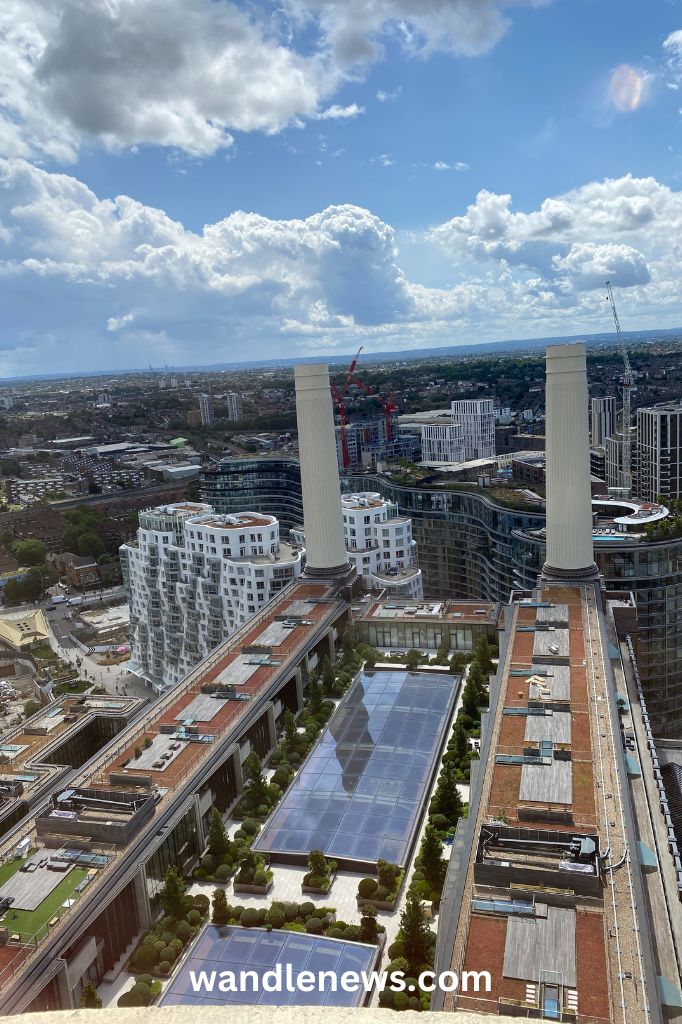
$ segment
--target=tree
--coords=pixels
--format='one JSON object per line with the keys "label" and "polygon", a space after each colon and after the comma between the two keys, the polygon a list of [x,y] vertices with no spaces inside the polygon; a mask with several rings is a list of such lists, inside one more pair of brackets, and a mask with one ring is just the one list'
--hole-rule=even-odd
{"label": "tree", "polygon": [[450,745],[450,749],[454,755],[458,764],[471,749],[469,742],[468,736],[463,724],[458,719],[455,725]]}
{"label": "tree", "polygon": [[478,639],[475,645],[475,656],[477,661],[484,673],[490,673],[493,668],[493,661],[487,637],[485,634],[481,634]]}
{"label": "tree", "polygon": [[175,920],[181,919],[185,912],[185,901],[186,885],[174,865],[170,865],[167,870],[163,887],[160,893],[160,902],[166,915]]}
{"label": "tree", "polygon": [[428,824],[425,830],[419,857],[420,866],[426,879],[433,888],[441,891],[444,880],[447,866],[443,857],[442,844],[434,825]]}
{"label": "tree", "polygon": [[29,700],[25,702],[23,710],[26,718],[30,718],[35,714],[41,709],[41,704],[33,700]]}
{"label": "tree", "polygon": [[[11,529],[6,528],[0,531],[0,546],[6,550],[10,550],[14,542],[14,535]],[[2,462],[0,459],[0,466]]]}
{"label": "tree", "polygon": [[[319,713],[322,708],[323,697],[319,682],[318,672],[314,671],[309,675],[308,692],[309,697],[308,702],[310,710],[313,714]],[[333,678],[333,669],[332,671],[332,680]]]}
{"label": "tree", "polygon": [[465,654],[461,651],[455,651],[452,655],[450,661],[450,671],[454,673],[462,673],[467,665]]}
{"label": "tree", "polygon": [[221,813],[216,807],[213,807],[211,817],[208,834],[208,853],[219,859],[223,857],[229,848],[229,843]]}
{"label": "tree", "polygon": [[369,670],[373,670],[379,658],[379,652],[375,649],[371,647],[368,647],[365,654],[364,661],[364,667]]}
{"label": "tree", "polygon": [[17,540],[12,545],[12,553],[19,563],[24,566],[37,566],[44,563],[47,549],[43,543],[35,539]]}
{"label": "tree", "polygon": [[457,785],[454,768],[450,766],[445,766],[439,777],[435,792],[431,803],[430,810],[432,814],[441,814],[446,817],[451,827],[456,825],[463,812],[463,803]]}
{"label": "tree", "polygon": [[307,863],[310,874],[323,878],[329,877],[330,865],[321,850],[312,850],[309,855]]}
{"label": "tree", "polygon": [[5,603],[10,604],[14,604],[20,602],[23,597],[23,589],[21,581],[14,579],[9,579],[4,589],[3,594]]}
{"label": "tree", "polygon": [[410,648],[406,653],[405,658],[405,663],[409,671],[415,671],[420,663],[422,655],[420,651],[414,648]]}
{"label": "tree", "polygon": [[376,941],[377,931],[377,910],[373,905],[368,905],[363,908],[360,924],[360,940],[363,942],[372,943]]}
{"label": "tree", "polygon": [[102,1007],[102,1001],[92,983],[89,982],[83,987],[80,998],[80,1007],[89,1009],[100,1008]]}
{"label": "tree", "polygon": [[297,730],[294,717],[291,711],[288,708],[283,715],[284,736],[287,747],[293,746],[297,739]]}
{"label": "tree", "polygon": [[345,664],[350,664],[354,658],[355,652],[352,634],[349,628],[346,628],[342,641],[342,659]]}
{"label": "tree", "polygon": [[330,694],[334,693],[336,684],[333,666],[329,657],[325,656],[322,665],[322,673],[323,689],[326,694]]}
{"label": "tree", "polygon": [[431,935],[419,895],[413,889],[409,889],[406,898],[405,906],[400,917],[400,938],[403,944],[404,955],[415,975],[419,972],[421,965],[428,962],[431,943]]}
{"label": "tree", "polygon": [[80,534],[77,544],[78,553],[82,556],[87,556],[98,557],[105,552],[105,546],[101,538],[95,533],[91,531],[87,531]]}
{"label": "tree", "polygon": [[256,751],[254,749],[248,756],[245,761],[243,767],[246,780],[245,786],[245,790],[252,799],[256,806],[265,803],[269,803],[267,783],[263,774],[261,760]]}
{"label": "tree", "polygon": [[227,902],[225,890],[221,888],[217,888],[213,893],[212,902],[212,922],[215,924],[225,924],[229,916],[229,910]]}

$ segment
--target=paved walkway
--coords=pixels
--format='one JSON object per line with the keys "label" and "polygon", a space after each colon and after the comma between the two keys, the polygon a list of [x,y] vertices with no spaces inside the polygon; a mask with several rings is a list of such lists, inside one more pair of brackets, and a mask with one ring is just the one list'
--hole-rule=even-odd
{"label": "paved walkway", "polygon": [[146,698],[153,698],[154,694],[143,683],[138,677],[128,672],[125,662],[118,665],[105,666],[98,664],[96,660],[77,647],[65,647],[61,645],[49,622],[49,642],[51,647],[60,658],[72,665],[82,679],[104,687],[107,692],[113,694],[117,693]]}

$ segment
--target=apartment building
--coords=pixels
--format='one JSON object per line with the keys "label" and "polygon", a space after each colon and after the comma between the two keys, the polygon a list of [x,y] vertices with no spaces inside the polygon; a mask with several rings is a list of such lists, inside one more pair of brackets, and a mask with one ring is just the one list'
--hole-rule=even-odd
{"label": "apartment building", "polygon": [[636,469],[638,498],[649,501],[655,501],[658,495],[676,499],[682,497],[682,400],[657,404],[653,407],[637,409]]}
{"label": "apartment building", "polygon": [[461,425],[465,451],[464,460],[491,458],[495,456],[495,412],[493,398],[475,399],[456,400],[451,403],[452,421]]}
{"label": "apartment building", "polygon": [[269,600],[303,570],[304,551],[280,541],[278,520],[273,516],[244,512],[232,515],[219,514],[208,504],[185,502],[150,509],[140,513],[137,541],[121,546],[121,565],[130,607],[131,660],[134,670],[158,693],[177,683],[203,658],[265,606]]}
{"label": "apartment building", "polygon": [[214,425],[214,416],[213,401],[211,396],[207,394],[201,394],[199,397],[199,409],[201,420],[201,425],[206,427]]}
{"label": "apartment building", "polygon": [[427,462],[443,462],[460,463],[466,460],[466,448],[461,423],[448,421],[442,422],[433,421],[424,423],[421,430],[422,450],[422,461]]}
{"label": "apartment building", "polygon": [[591,445],[595,447],[604,446],[606,439],[614,434],[616,426],[616,399],[612,396],[592,398],[590,403],[591,423]]}
{"label": "apartment building", "polygon": [[242,419],[242,403],[240,395],[234,392],[230,392],[226,396],[228,419],[231,421],[238,421]]}
{"label": "apartment building", "polygon": [[[412,524],[409,518],[399,515],[397,506],[374,492],[363,492],[343,496],[341,500],[343,515],[344,538],[349,560],[367,590],[382,591],[388,596],[420,599],[423,595],[422,573],[418,566],[417,545],[412,536]],[[302,547],[305,543],[303,530],[294,528],[290,534]]]}

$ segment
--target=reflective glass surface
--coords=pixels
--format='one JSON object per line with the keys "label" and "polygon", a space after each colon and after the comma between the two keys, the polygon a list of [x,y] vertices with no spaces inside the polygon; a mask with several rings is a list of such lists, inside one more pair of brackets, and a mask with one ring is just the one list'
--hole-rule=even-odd
{"label": "reflective glass surface", "polygon": [[449,674],[410,673],[403,670],[362,673],[340,705],[288,791],[254,843],[254,849],[277,858],[277,854],[306,854],[315,848],[336,859],[374,862],[380,858],[404,865],[456,693],[458,679]]}
{"label": "reflective glass surface", "polygon": [[[296,990],[296,975],[303,971],[331,971],[338,980],[345,971],[368,972],[374,965],[378,953],[375,946],[285,931],[268,932],[262,929],[246,929],[234,926],[207,926],[186,960],[161,997],[159,1005],[226,1005],[230,1004],[359,1006],[363,1003],[364,992],[345,992],[337,981],[338,991],[334,992],[328,981],[324,991],[305,992]],[[277,975],[265,980],[267,988],[277,986],[277,992],[264,991],[263,976],[281,963],[281,983]],[[207,984],[198,984],[202,975],[206,979],[213,979],[213,990],[209,991]],[[290,986],[294,991],[287,991],[287,965],[291,965]],[[246,976],[242,981],[239,973],[243,971],[253,972],[257,977]],[[221,977],[223,989],[234,988],[238,991],[220,991]],[[233,979],[228,980],[222,972],[231,972]]]}

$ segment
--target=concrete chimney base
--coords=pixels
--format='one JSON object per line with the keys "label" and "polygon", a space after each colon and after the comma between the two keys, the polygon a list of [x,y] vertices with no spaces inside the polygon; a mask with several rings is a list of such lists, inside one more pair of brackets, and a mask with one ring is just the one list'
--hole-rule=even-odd
{"label": "concrete chimney base", "polygon": [[590,565],[583,568],[571,569],[565,569],[552,567],[549,563],[545,562],[542,568],[541,575],[541,579],[547,582],[576,583],[597,582],[599,578],[599,570],[595,562]]}

